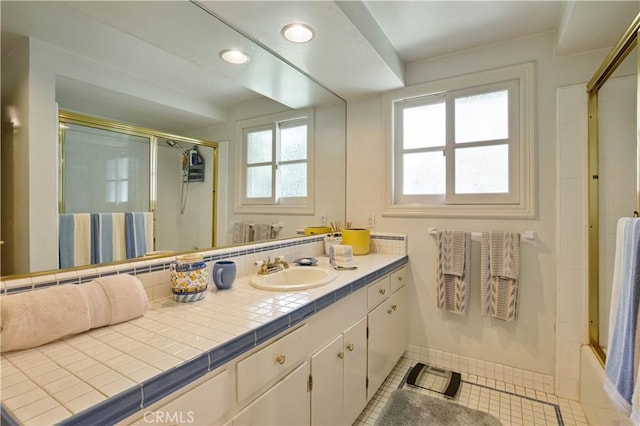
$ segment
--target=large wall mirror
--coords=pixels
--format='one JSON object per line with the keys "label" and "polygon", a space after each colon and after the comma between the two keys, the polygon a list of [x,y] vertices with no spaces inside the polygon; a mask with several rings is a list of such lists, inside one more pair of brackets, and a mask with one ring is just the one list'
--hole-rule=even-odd
{"label": "large wall mirror", "polygon": [[[59,213],[66,211],[60,202],[61,191],[73,191],[71,199],[84,204],[88,189],[60,183],[59,114],[89,117],[96,121],[152,130],[157,158],[153,159],[159,169],[164,161],[175,166],[175,173],[153,179],[154,169],[144,171],[153,178],[138,185],[157,193],[157,203],[166,198],[178,212],[181,182],[180,153],[168,140],[187,150],[196,145],[201,145],[206,165],[215,164],[215,195],[203,195],[203,206],[190,209],[214,220],[204,231],[211,240],[210,246],[222,247],[233,244],[233,228],[236,223],[273,223],[281,225],[278,237],[294,237],[300,229],[332,221],[345,221],[346,102],[271,52],[258,40],[250,40],[233,28],[233,22],[223,22],[208,10],[206,1],[150,2],[122,2],[100,1],[74,2],[48,1],[39,2],[5,1],[0,3],[2,23],[2,71],[1,232],[2,276],[19,275],[59,269]],[[261,117],[270,117],[303,110],[313,112],[313,208],[297,213],[238,208],[237,201],[241,138],[237,123]],[[251,57],[246,65],[227,64],[220,59],[219,52],[231,48],[241,49]],[[155,249],[178,251],[209,248],[206,243],[169,244],[165,241]],[[192,216],[185,216],[171,228],[202,230]],[[135,145],[139,140],[127,141]]]}
{"label": "large wall mirror", "polygon": [[640,61],[637,44],[640,19],[639,14],[597,71],[587,87],[589,98],[589,312],[589,331],[590,343],[603,363],[606,358],[609,326],[613,274],[616,245],[616,226],[619,218],[637,215],[640,210],[640,139],[638,107],[638,83],[640,76]]}

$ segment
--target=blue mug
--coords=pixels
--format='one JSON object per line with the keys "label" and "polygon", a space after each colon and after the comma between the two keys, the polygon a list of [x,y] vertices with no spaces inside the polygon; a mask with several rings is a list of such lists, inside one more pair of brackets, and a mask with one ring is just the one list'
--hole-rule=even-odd
{"label": "blue mug", "polygon": [[236,276],[236,266],[235,262],[231,261],[219,261],[214,264],[213,269],[213,279],[215,286],[219,289],[227,289],[231,288]]}

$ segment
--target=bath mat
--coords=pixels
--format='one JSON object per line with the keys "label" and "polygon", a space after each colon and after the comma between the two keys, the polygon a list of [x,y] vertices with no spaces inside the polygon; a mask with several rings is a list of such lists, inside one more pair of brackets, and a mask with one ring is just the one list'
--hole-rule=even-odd
{"label": "bath mat", "polygon": [[393,391],[375,423],[376,426],[421,426],[425,425],[434,426],[458,425],[463,426],[498,426],[502,425],[499,419],[487,413],[469,408],[450,402],[438,399],[409,390],[399,389]]}

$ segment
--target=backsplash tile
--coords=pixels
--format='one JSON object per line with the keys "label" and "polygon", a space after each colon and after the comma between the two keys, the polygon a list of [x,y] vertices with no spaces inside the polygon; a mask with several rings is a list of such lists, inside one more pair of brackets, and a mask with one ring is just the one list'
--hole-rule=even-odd
{"label": "backsplash tile", "polygon": [[458,355],[442,351],[426,348],[415,345],[408,345],[407,351],[405,355],[410,360],[457,371],[463,373],[484,377],[488,380],[499,382],[503,382],[509,385],[526,388],[530,388],[536,391],[554,394],[554,380],[553,376],[545,375],[539,373],[477,359],[466,357],[462,357]]}
{"label": "backsplash tile", "polygon": [[[150,302],[171,297],[169,265],[175,260],[174,256],[137,262],[103,266],[39,275],[32,277],[4,280],[0,282],[0,293],[10,294],[64,284],[82,284],[103,276],[118,274],[134,274],[141,280]],[[260,242],[252,245],[211,250],[202,252],[203,259],[211,270],[213,263],[219,260],[231,260],[237,263],[237,276],[249,275],[257,271],[256,262],[282,255],[289,261],[302,257],[315,256],[324,256],[323,235],[284,240]],[[407,243],[406,236],[400,234],[371,232],[371,252],[403,255],[407,255]]]}

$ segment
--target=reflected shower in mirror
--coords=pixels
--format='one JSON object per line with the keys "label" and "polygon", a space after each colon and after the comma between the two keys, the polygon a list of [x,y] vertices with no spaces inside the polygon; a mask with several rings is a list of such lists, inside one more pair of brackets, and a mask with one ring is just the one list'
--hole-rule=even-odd
{"label": "reflected shower in mirror", "polygon": [[215,175],[215,146],[190,144],[170,139],[158,138],[158,152],[157,184],[162,190],[158,192],[156,210],[156,251],[180,251],[197,250],[214,246],[216,219],[214,215]]}

